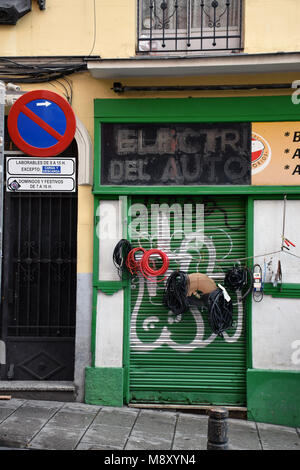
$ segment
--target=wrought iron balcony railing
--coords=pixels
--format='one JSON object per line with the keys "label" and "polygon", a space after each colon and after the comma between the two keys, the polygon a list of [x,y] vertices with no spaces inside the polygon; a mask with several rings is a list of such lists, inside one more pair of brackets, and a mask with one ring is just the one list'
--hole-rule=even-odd
{"label": "wrought iron balcony railing", "polygon": [[191,53],[202,51],[210,52],[215,51],[240,51],[242,47],[242,30],[243,0],[138,0],[138,45],[137,52],[156,54],[180,52]]}

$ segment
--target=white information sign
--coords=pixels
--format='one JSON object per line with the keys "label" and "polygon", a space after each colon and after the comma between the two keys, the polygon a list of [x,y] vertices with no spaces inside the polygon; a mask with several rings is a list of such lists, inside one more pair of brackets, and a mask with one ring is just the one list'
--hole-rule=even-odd
{"label": "white information sign", "polygon": [[10,192],[23,192],[38,191],[42,192],[47,191],[72,192],[76,191],[76,163],[75,158],[35,158],[17,157],[7,157],[6,164],[6,190]]}
{"label": "white information sign", "polygon": [[17,192],[24,191],[28,192],[33,191],[38,191],[42,192],[47,191],[57,191],[61,192],[65,191],[70,192],[75,192],[75,182],[73,178],[63,177],[65,178],[31,177],[11,177],[7,179],[7,190],[10,191]]}

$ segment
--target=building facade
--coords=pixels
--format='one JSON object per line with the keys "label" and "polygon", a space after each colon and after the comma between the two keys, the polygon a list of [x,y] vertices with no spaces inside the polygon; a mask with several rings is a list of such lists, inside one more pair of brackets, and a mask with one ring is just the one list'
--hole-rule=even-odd
{"label": "building facade", "polygon": [[[0,79],[3,83],[7,118],[17,99],[29,91],[46,90],[59,94],[71,105],[76,117],[76,132],[72,143],[55,157],[55,166],[73,161],[76,184],[72,191],[24,191],[11,187],[10,169],[32,159],[18,148],[3,116],[5,136],[4,160],[3,223],[1,388],[18,391],[25,389],[75,393],[77,401],[106,405],[198,407],[214,404],[247,409],[248,419],[299,427],[300,310],[299,257],[299,180],[300,176],[299,37],[297,19],[300,7],[296,0],[170,1],[139,0],[86,2],[49,0],[45,2],[17,2],[14,12],[2,10]],[[164,304],[164,292],[170,275],[178,271],[186,275],[201,274],[232,304],[232,321],[220,335],[213,327],[208,304],[194,303],[182,314]],[[115,247],[122,238],[130,242],[132,249],[160,250],[169,264],[164,273],[158,255],[146,266],[163,275],[142,275],[141,271],[119,273],[113,258]],[[244,284],[234,287],[225,276],[234,268],[245,275]],[[256,274],[261,275],[261,285],[252,284]]]}

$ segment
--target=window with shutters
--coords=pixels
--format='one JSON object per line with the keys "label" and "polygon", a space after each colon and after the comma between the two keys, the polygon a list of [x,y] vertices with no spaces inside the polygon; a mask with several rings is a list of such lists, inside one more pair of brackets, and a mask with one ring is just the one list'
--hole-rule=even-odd
{"label": "window with shutters", "polygon": [[201,52],[209,53],[217,51],[222,52],[239,52],[242,48],[242,28],[243,0],[138,0],[138,31],[137,52],[142,54],[157,55],[180,53],[193,54]]}

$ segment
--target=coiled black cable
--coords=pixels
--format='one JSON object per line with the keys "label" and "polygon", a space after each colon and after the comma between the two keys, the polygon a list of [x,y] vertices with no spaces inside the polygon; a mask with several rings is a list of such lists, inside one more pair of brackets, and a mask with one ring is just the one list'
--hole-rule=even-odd
{"label": "coiled black cable", "polygon": [[211,328],[214,333],[223,338],[223,332],[232,326],[233,322],[233,305],[231,299],[227,301],[221,288],[218,288],[211,292],[212,293],[204,294],[199,298],[194,296],[189,297],[189,306],[195,306],[206,309],[208,313],[208,321]]}
{"label": "coiled black cable", "polygon": [[182,314],[186,312],[189,308],[188,298],[187,297],[189,284],[189,280],[187,275],[185,272],[177,270],[170,274],[167,280],[163,296],[163,302],[164,306],[170,310],[176,315]]}
{"label": "coiled black cable", "polygon": [[[252,274],[250,269],[237,266],[232,267],[234,268],[229,269],[226,273],[224,281],[225,286],[229,289],[240,290],[242,294],[241,301],[249,294],[253,287],[253,283]],[[242,292],[246,287],[246,290],[243,294]]]}
{"label": "coiled black cable", "polygon": [[217,288],[217,289],[210,293],[207,298],[208,320],[211,328],[214,333],[223,338],[223,332],[232,326],[233,322],[233,305],[231,299],[227,301],[221,288]]}
{"label": "coiled black cable", "polygon": [[117,244],[114,249],[113,256],[113,262],[118,271],[118,273],[121,279],[122,279],[124,274],[129,272],[128,271],[126,264],[126,260],[129,253],[132,249],[132,245],[129,241],[125,239],[121,239]]}
{"label": "coiled black cable", "polygon": [[182,314],[189,310],[190,307],[194,305],[204,307],[208,310],[208,322],[213,332],[219,336],[223,337],[223,332],[232,326],[232,316],[233,312],[231,300],[227,301],[224,296],[223,290],[219,288],[208,294],[203,294],[199,299],[193,295],[188,298],[189,279],[187,274],[182,271],[175,271],[168,278],[164,292],[163,299],[164,306],[170,310],[176,315]]}

